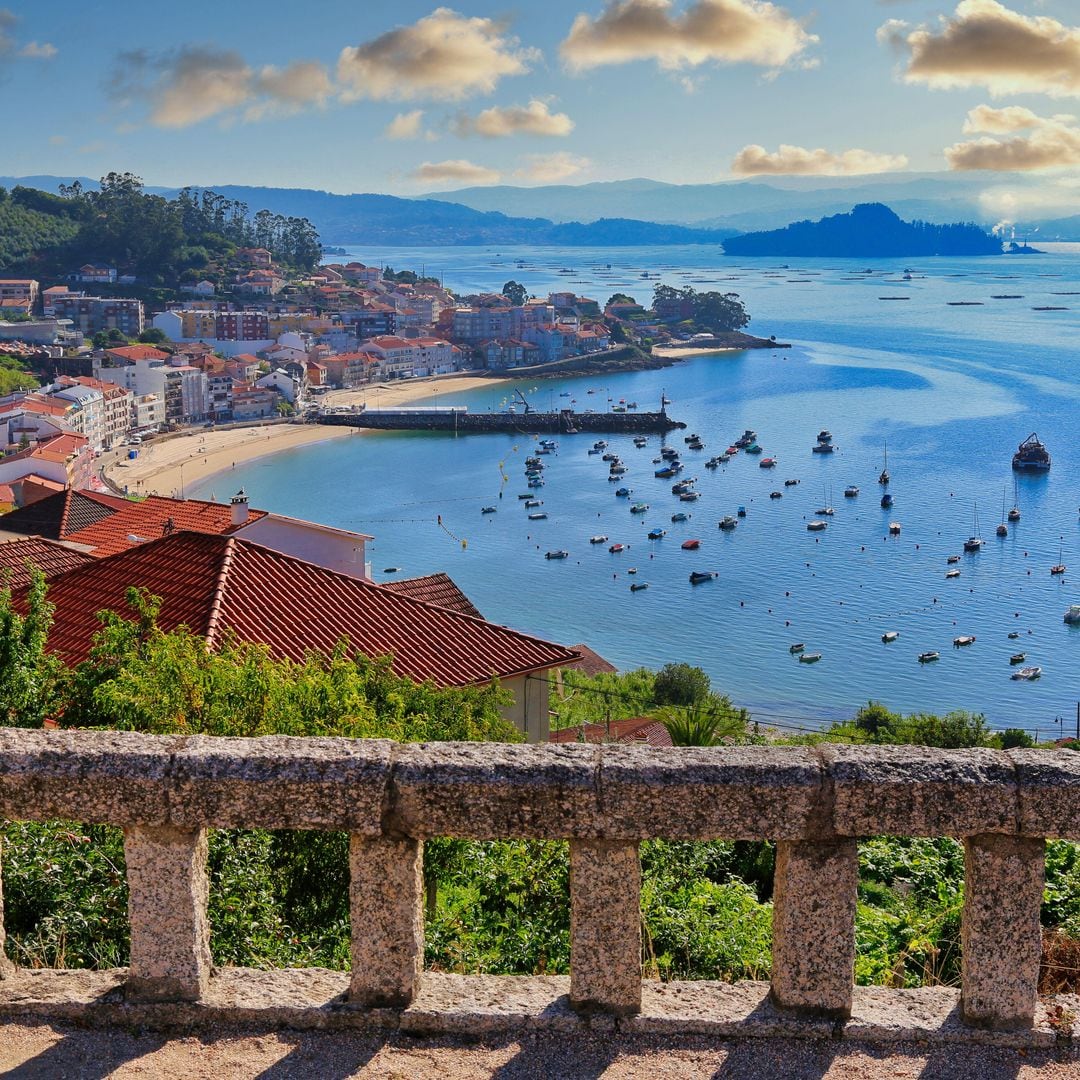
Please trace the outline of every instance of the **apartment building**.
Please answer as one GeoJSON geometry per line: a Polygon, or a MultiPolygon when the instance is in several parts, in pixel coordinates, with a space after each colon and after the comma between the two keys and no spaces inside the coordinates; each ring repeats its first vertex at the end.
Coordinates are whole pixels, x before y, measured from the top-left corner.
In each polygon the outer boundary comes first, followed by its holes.
{"type": "Polygon", "coordinates": [[[139,335],[145,327],[143,303],[139,300],[130,298],[106,298],[90,296],[68,290],[63,293],[47,290],[50,313],[59,319],[69,319],[74,328],[87,335],[115,329],[130,337],[139,335]]]}

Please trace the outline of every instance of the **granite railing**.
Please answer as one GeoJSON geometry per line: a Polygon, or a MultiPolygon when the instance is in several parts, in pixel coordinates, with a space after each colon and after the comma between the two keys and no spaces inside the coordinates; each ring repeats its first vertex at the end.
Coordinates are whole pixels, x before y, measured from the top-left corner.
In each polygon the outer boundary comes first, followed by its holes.
{"type": "Polygon", "coordinates": [[[526,838],[570,841],[571,1007],[586,1016],[634,1017],[642,1003],[639,844],[643,839],[776,841],[770,1007],[799,1020],[846,1018],[852,1009],[858,838],[883,835],[962,838],[966,859],[960,1015],[965,1025],[1002,1030],[1029,1028],[1036,1010],[1045,837],[1080,839],[1080,755],[1065,752],[823,746],[686,749],[585,745],[401,744],[380,740],[275,737],[242,739],[0,729],[0,816],[9,820],[67,820],[123,827],[131,930],[130,965],[123,977],[126,1002],[198,1002],[214,984],[207,913],[207,828],[341,830],[350,833],[351,972],[346,998],[356,1011],[409,1007],[423,982],[423,842],[436,836],[478,840],[526,838]]]}

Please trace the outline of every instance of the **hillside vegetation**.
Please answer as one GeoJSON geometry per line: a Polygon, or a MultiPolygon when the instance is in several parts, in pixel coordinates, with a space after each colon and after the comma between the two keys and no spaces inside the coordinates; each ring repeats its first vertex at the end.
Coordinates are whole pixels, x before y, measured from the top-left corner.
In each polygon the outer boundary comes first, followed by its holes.
{"type": "Polygon", "coordinates": [[[60,247],[72,241],[78,233],[79,224],[68,216],[41,212],[31,209],[20,200],[17,188],[14,194],[0,187],[0,273],[7,273],[14,267],[33,265],[37,252],[60,247]]]}

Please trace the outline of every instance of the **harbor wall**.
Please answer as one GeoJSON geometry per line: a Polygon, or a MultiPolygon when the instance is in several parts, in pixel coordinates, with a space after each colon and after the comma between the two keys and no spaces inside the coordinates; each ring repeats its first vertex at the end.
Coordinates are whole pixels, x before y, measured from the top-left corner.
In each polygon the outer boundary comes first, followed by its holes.
{"type": "Polygon", "coordinates": [[[446,410],[434,411],[392,411],[366,410],[358,413],[335,413],[318,416],[317,423],[332,426],[344,426],[377,430],[443,431],[458,434],[507,432],[512,433],[566,434],[573,432],[619,434],[648,434],[663,433],[686,427],[685,423],[674,421],[664,412],[608,412],[580,413],[568,411],[554,412],[531,412],[527,414],[492,413],[472,413],[446,410]]]}

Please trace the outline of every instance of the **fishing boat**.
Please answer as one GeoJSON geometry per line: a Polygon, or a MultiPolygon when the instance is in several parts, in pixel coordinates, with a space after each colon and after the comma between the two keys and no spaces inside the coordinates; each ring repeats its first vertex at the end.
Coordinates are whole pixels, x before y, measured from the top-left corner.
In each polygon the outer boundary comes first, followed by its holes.
{"type": "Polygon", "coordinates": [[[759,455],[763,453],[763,448],[755,442],[745,447],[745,453],[753,455],[759,455]]]}
{"type": "Polygon", "coordinates": [[[918,661],[921,663],[927,663],[939,660],[940,654],[936,651],[926,651],[918,655],[918,661]]]}
{"type": "Polygon", "coordinates": [[[597,455],[602,452],[598,449],[594,447],[587,451],[588,455],[597,455]]]}
{"type": "Polygon", "coordinates": [[[678,523],[688,521],[689,515],[683,512],[677,512],[671,516],[672,523],[678,523]]]}
{"type": "Polygon", "coordinates": [[[589,539],[590,544],[601,544],[607,542],[608,538],[606,535],[595,535],[589,539]]]}
{"type": "Polygon", "coordinates": [[[1011,674],[1011,679],[1017,681],[1033,681],[1037,679],[1041,676],[1042,670],[1040,666],[1028,666],[1019,669],[1011,674]]]}
{"type": "Polygon", "coordinates": [[[844,496],[847,498],[854,498],[858,496],[860,491],[859,487],[855,485],[850,485],[844,489],[844,496]]]}
{"type": "Polygon", "coordinates": [[[811,664],[820,661],[822,657],[822,653],[818,652],[803,652],[798,655],[798,661],[801,663],[811,664]]]}
{"type": "Polygon", "coordinates": [[[949,555],[946,560],[947,564],[954,564],[959,563],[961,559],[961,555],[949,555]]]}
{"type": "Polygon", "coordinates": [[[1059,562],[1050,568],[1050,575],[1060,575],[1066,573],[1066,567],[1062,561],[1062,545],[1059,544],[1059,562]]]}
{"type": "Polygon", "coordinates": [[[684,443],[688,444],[692,442],[699,441],[700,437],[697,433],[693,433],[684,437],[684,443]]]}
{"type": "Polygon", "coordinates": [[[632,489],[625,487],[621,487],[616,490],[615,495],[618,497],[629,497],[632,493],[632,489]]]}
{"type": "Polygon", "coordinates": [[[738,523],[737,519],[727,514],[718,524],[719,529],[727,531],[735,529],[738,523]]]}
{"type": "Polygon", "coordinates": [[[641,582],[639,583],[632,583],[630,586],[630,591],[633,592],[642,591],[648,589],[649,587],[648,583],[641,582]]]}
{"type": "Polygon", "coordinates": [[[789,478],[784,481],[784,486],[787,487],[797,486],[800,482],[800,479],[789,478]]]}
{"type": "Polygon", "coordinates": [[[705,463],[705,467],[709,469],[715,469],[719,467],[720,463],[719,458],[716,457],[708,459],[705,463]]]}
{"type": "Polygon", "coordinates": [[[878,478],[879,485],[887,485],[890,481],[890,476],[887,464],[887,439],[884,445],[884,457],[883,468],[878,478]]]}
{"type": "Polygon", "coordinates": [[[718,575],[714,572],[692,571],[689,576],[689,580],[691,584],[697,584],[712,580],[718,575]]]}
{"type": "Polygon", "coordinates": [[[540,512],[532,513],[528,515],[528,520],[546,520],[548,516],[547,512],[540,512]]]}
{"type": "Polygon", "coordinates": [[[699,440],[694,440],[688,444],[688,449],[696,451],[700,451],[705,448],[705,444],[699,440]]]}
{"type": "Polygon", "coordinates": [[[697,501],[700,497],[700,493],[692,490],[683,493],[679,495],[679,500],[682,502],[690,502],[697,501]]]}
{"type": "Polygon", "coordinates": [[[644,448],[647,444],[648,441],[646,437],[640,436],[636,436],[633,441],[636,448],[644,448]]]}
{"type": "Polygon", "coordinates": [[[972,553],[977,553],[981,548],[984,542],[980,535],[977,510],[977,504],[973,504],[973,529],[972,534],[968,539],[964,541],[963,548],[965,552],[972,553]]]}
{"type": "Polygon", "coordinates": [[[885,492],[882,496],[880,502],[881,508],[886,509],[891,508],[894,503],[894,499],[890,492],[885,492]]]}
{"type": "Polygon", "coordinates": [[[528,486],[535,489],[545,486],[545,481],[539,478],[529,479],[527,487],[528,486]]]}
{"type": "Polygon", "coordinates": [[[1080,604],[1072,604],[1064,615],[1064,622],[1071,625],[1080,624],[1080,604]]]}
{"type": "Polygon", "coordinates": [[[740,448],[733,444],[729,446],[721,457],[726,456],[729,458],[738,454],[740,448]]]}
{"type": "Polygon", "coordinates": [[[725,452],[719,455],[715,460],[720,464],[724,464],[728,463],[731,459],[731,455],[725,452]]]}
{"type": "Polygon", "coordinates": [[[664,529],[658,528],[654,528],[647,533],[648,539],[653,540],[662,538],[666,534],[664,529]]]}
{"type": "Polygon", "coordinates": [[[805,648],[804,643],[794,643],[789,646],[789,652],[792,654],[796,654],[802,652],[805,648]]]}
{"type": "Polygon", "coordinates": [[[625,546],[620,543],[616,543],[609,546],[609,553],[619,553],[625,550],[625,546]]]}
{"type": "MultiPolygon", "coordinates": [[[[599,440],[593,444],[593,449],[602,451],[606,449],[608,444],[605,440],[599,440]]],[[[588,393],[592,393],[591,389],[588,393]]]]}
{"type": "Polygon", "coordinates": [[[822,429],[817,436],[817,440],[819,444],[827,444],[832,442],[833,435],[826,429],[822,429]]]}
{"type": "Polygon", "coordinates": [[[835,452],[836,448],[832,443],[826,442],[820,442],[812,447],[812,452],[819,454],[830,454],[835,452]]]}
{"type": "Polygon", "coordinates": [[[528,509],[537,507],[542,505],[542,500],[534,499],[529,499],[531,500],[526,500],[524,505],[528,509]]]}
{"type": "Polygon", "coordinates": [[[527,500],[535,498],[535,493],[530,492],[528,493],[522,493],[517,496],[518,500],[527,500]]]}
{"type": "Polygon", "coordinates": [[[953,579],[957,578],[961,575],[961,571],[958,569],[951,569],[946,572],[945,577],[947,579],[953,579]]]}
{"type": "Polygon", "coordinates": [[[549,560],[559,560],[568,558],[570,552],[563,550],[557,550],[553,551],[545,552],[545,558],[549,560]]]}
{"type": "Polygon", "coordinates": [[[1018,490],[1015,476],[1014,478],[1014,505],[1008,512],[1007,517],[1008,521],[1014,523],[1020,521],[1021,517],[1021,512],[1018,505],[1018,490]]]}
{"type": "Polygon", "coordinates": [[[670,488],[673,495],[680,495],[686,493],[693,489],[693,485],[696,481],[696,478],[679,481],[670,488]]]}
{"type": "Polygon", "coordinates": [[[759,467],[765,469],[770,469],[775,467],[777,463],[774,457],[764,457],[759,463],[759,467]]]}
{"type": "Polygon", "coordinates": [[[664,479],[668,479],[677,475],[680,469],[667,464],[665,467],[654,471],[654,477],[664,479]]]}
{"type": "Polygon", "coordinates": [[[817,532],[824,531],[827,526],[827,522],[823,520],[813,520],[815,521],[808,522],[806,527],[808,531],[817,532]]]}
{"type": "Polygon", "coordinates": [[[617,454],[611,453],[605,453],[602,457],[602,461],[612,463],[616,463],[620,460],[617,454]]]}
{"type": "Polygon", "coordinates": [[[646,513],[649,509],[649,505],[642,503],[635,503],[630,508],[630,512],[634,514],[641,514],[646,513]]]}
{"type": "Polygon", "coordinates": [[[737,448],[744,448],[756,444],[757,433],[751,429],[745,429],[743,434],[734,442],[733,446],[737,448]]]}
{"type": "Polygon", "coordinates": [[[697,550],[700,546],[700,539],[689,539],[684,541],[681,546],[683,550],[697,550]]]}
{"type": "Polygon", "coordinates": [[[677,460],[680,452],[676,449],[671,447],[663,447],[660,452],[661,457],[666,460],[677,460]]]}
{"type": "Polygon", "coordinates": [[[899,631],[887,631],[881,635],[882,642],[887,644],[894,642],[899,638],[899,631]]]}
{"type": "Polygon", "coordinates": [[[497,512],[497,507],[493,506],[484,506],[481,511],[482,514],[489,514],[497,512]]]}
{"type": "Polygon", "coordinates": [[[970,646],[976,641],[976,637],[973,635],[959,635],[953,638],[953,642],[954,648],[958,648],[970,646]]]}
{"type": "Polygon", "coordinates": [[[539,445],[542,448],[551,451],[557,449],[558,443],[553,440],[540,440],[539,445]]]}
{"type": "Polygon", "coordinates": [[[902,528],[901,523],[895,521],[889,522],[888,530],[891,535],[900,535],[902,528]]]}
{"type": "Polygon", "coordinates": [[[620,463],[612,463],[609,470],[609,477],[616,477],[624,475],[627,471],[627,467],[620,463]]]}
{"type": "Polygon", "coordinates": [[[1026,654],[1022,652],[1011,655],[1010,660],[1010,665],[1015,665],[1024,663],[1026,659],[1026,654]]]}
{"type": "Polygon", "coordinates": [[[1034,432],[1020,443],[1012,459],[1012,469],[1019,471],[1024,471],[1028,470],[1043,471],[1049,470],[1051,463],[1051,457],[1045,445],[1038,438],[1034,432]]]}

